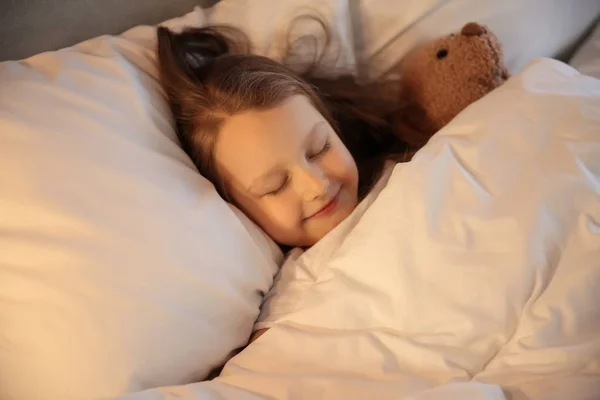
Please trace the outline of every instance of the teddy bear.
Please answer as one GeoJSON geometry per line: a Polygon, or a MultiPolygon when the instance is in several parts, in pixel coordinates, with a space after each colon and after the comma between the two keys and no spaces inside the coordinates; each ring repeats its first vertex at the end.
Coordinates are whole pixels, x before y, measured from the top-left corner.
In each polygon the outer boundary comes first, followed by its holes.
{"type": "Polygon", "coordinates": [[[412,147],[419,148],[424,144],[439,130],[448,123],[465,108],[505,82],[510,76],[504,64],[501,43],[488,27],[470,21],[459,31],[423,44],[407,55],[398,67],[400,95],[404,110],[395,116],[393,122],[397,130],[403,132],[403,140],[412,147]]]}

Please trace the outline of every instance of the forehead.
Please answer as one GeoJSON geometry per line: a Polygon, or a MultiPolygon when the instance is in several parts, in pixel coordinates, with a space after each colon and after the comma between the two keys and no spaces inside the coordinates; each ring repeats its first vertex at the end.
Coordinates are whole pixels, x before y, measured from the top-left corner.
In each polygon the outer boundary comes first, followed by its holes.
{"type": "Polygon", "coordinates": [[[290,140],[299,139],[306,135],[316,120],[323,118],[306,97],[299,95],[295,95],[285,100],[281,103],[271,108],[263,110],[249,110],[226,119],[220,130],[217,145],[222,151],[229,147],[237,147],[241,145],[254,147],[274,144],[281,141],[286,142],[290,140]]]}
{"type": "Polygon", "coordinates": [[[249,110],[226,119],[220,130],[215,149],[215,158],[220,172],[225,179],[240,181],[245,184],[292,156],[305,142],[313,126],[317,123],[324,120],[323,116],[315,109],[306,97],[299,95],[294,95],[276,106],[265,110],[249,110]]]}

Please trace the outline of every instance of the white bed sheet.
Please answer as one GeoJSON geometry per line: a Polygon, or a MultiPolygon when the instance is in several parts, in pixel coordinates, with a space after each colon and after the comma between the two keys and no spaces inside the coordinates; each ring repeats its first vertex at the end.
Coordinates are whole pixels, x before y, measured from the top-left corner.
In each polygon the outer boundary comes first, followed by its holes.
{"type": "Polygon", "coordinates": [[[429,142],[411,163],[396,166],[387,186],[326,266],[322,265],[297,308],[227,364],[221,376],[210,382],[147,391],[119,398],[123,400],[198,399],[416,399],[597,400],[600,396],[600,305],[597,294],[600,287],[600,80],[584,76],[567,65],[552,59],[535,60],[500,88],[468,108],[429,142]]]}

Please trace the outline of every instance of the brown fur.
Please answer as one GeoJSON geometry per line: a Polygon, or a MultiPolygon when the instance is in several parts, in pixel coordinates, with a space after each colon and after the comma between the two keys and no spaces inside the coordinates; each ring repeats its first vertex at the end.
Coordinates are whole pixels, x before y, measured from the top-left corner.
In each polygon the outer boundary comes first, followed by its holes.
{"type": "Polygon", "coordinates": [[[508,79],[509,75],[503,61],[503,53],[501,44],[495,35],[485,26],[472,22],[465,25],[459,33],[448,35],[422,45],[409,55],[399,67],[401,90],[401,96],[406,105],[403,113],[398,114],[394,122],[398,130],[406,132],[405,138],[409,138],[411,147],[419,148],[436,132],[448,123],[467,106],[481,98],[508,79]]]}

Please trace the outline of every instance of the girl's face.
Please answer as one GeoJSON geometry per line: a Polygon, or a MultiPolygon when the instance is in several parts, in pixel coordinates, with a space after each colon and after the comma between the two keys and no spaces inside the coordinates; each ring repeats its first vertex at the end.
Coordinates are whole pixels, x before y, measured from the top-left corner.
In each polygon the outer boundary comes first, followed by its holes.
{"type": "Polygon", "coordinates": [[[354,160],[333,129],[321,114],[314,108],[306,97],[296,94],[274,108],[266,110],[251,110],[227,119],[221,129],[215,151],[217,167],[233,201],[278,243],[289,246],[312,246],[350,214],[357,205],[358,173],[354,160]]]}

